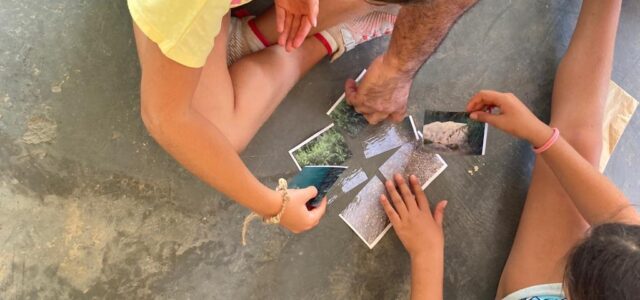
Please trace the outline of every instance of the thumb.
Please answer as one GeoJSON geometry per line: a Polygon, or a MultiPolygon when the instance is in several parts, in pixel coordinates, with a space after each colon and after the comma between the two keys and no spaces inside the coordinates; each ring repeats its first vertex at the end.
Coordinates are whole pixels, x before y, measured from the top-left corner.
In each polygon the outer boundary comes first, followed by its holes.
{"type": "Polygon", "coordinates": [[[448,203],[447,199],[439,202],[434,210],[433,216],[436,223],[441,229],[442,227],[444,217],[445,207],[446,207],[448,203]]]}
{"type": "Polygon", "coordinates": [[[314,186],[309,186],[309,187],[302,189],[305,201],[304,199],[305,202],[311,199],[315,198],[318,193],[318,191],[316,187],[314,186]]]}
{"type": "Polygon", "coordinates": [[[481,111],[473,111],[475,112],[471,112],[469,117],[473,120],[475,120],[481,122],[488,123],[495,127],[497,120],[498,116],[487,112],[481,111]]]}
{"type": "Polygon", "coordinates": [[[345,83],[345,97],[348,104],[353,105],[354,105],[353,101],[355,100],[357,93],[357,85],[356,81],[350,78],[345,83]]]}

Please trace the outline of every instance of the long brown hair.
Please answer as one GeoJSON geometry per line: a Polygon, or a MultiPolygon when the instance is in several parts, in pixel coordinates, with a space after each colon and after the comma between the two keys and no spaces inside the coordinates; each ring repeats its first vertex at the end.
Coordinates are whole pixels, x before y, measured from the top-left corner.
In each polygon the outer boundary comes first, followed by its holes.
{"type": "Polygon", "coordinates": [[[588,236],[572,250],[566,266],[564,282],[571,300],[630,299],[640,299],[640,226],[621,223],[606,223],[593,228],[588,236]]]}

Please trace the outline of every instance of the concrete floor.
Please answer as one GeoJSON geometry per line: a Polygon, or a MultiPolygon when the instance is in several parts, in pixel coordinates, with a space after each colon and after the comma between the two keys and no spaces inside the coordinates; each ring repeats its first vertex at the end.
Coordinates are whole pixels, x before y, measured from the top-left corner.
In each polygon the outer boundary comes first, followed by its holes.
{"type": "MultiPolygon", "coordinates": [[[[125,1],[52,0],[1,0],[0,5],[0,247],[0,299],[129,298],[166,299],[406,299],[409,292],[409,259],[392,231],[371,251],[337,217],[339,204],[330,208],[320,225],[310,232],[296,236],[276,227],[253,228],[247,248],[240,245],[240,227],[247,210],[233,203],[189,174],[168,156],[146,133],[139,116],[139,73],[129,17],[125,1]]],[[[462,110],[469,96],[482,87],[513,91],[530,105],[538,115],[547,118],[554,70],[568,43],[579,9],[579,1],[482,0],[454,27],[443,44],[416,77],[410,99],[410,112],[421,122],[423,109],[462,110]]],[[[526,144],[490,129],[487,156],[448,160],[449,168],[426,190],[432,199],[447,198],[445,299],[491,299],[513,238],[527,188],[533,155],[526,144]],[[475,166],[480,170],[471,175],[466,172],[475,166]]],[[[324,113],[342,92],[343,81],[358,74],[375,56],[385,50],[385,38],[351,52],[332,65],[325,60],[299,83],[242,156],[261,181],[274,185],[278,177],[293,175],[296,169],[285,151],[329,123],[324,113]]],[[[640,94],[640,0],[624,0],[613,79],[637,99],[640,94]]],[[[636,167],[640,150],[640,116],[636,113],[606,172],[631,199],[640,199],[640,172],[636,167]]]]}

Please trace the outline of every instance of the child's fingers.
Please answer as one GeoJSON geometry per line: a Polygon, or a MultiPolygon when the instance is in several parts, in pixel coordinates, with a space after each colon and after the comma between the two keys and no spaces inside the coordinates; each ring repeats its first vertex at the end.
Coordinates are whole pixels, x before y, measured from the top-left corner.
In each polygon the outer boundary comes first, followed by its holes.
{"type": "Polygon", "coordinates": [[[415,198],[413,194],[407,185],[403,177],[399,174],[395,174],[394,177],[403,199],[406,206],[409,211],[417,209],[417,204],[415,198]]]}
{"type": "Polygon", "coordinates": [[[315,5],[311,7],[311,10],[308,17],[307,17],[310,23],[313,27],[317,27],[317,18],[319,11],[319,6],[317,5],[315,5]]]}
{"type": "Polygon", "coordinates": [[[294,47],[293,43],[300,33],[299,30],[301,25],[301,21],[303,17],[299,15],[295,15],[292,22],[291,27],[291,31],[289,36],[289,40],[287,41],[287,45],[286,49],[288,52],[292,51],[294,47]]]}
{"type": "Polygon", "coordinates": [[[439,202],[434,210],[433,216],[434,220],[439,227],[442,228],[443,221],[444,217],[444,212],[448,202],[447,200],[444,200],[439,202]]]}
{"type": "Polygon", "coordinates": [[[276,14],[276,21],[277,31],[278,33],[282,33],[284,30],[286,14],[284,9],[282,7],[276,6],[276,10],[275,8],[276,14]]]}
{"type": "Polygon", "coordinates": [[[392,180],[387,180],[386,184],[385,184],[388,192],[392,200],[394,206],[401,220],[402,219],[407,215],[407,208],[405,205],[394,184],[392,180]]]}
{"type": "Polygon", "coordinates": [[[309,21],[307,17],[303,17],[301,21],[301,23],[296,36],[293,42],[293,47],[296,48],[300,47],[302,43],[303,43],[311,29],[312,25],[309,21]]]}
{"type": "Polygon", "coordinates": [[[317,188],[314,186],[310,186],[308,187],[303,189],[304,195],[304,203],[305,203],[309,200],[314,198],[317,196],[318,192],[317,188]]]}
{"type": "Polygon", "coordinates": [[[391,222],[394,227],[400,222],[400,219],[397,212],[395,210],[391,205],[385,195],[381,195],[380,198],[380,202],[382,205],[384,210],[391,222]]]}
{"type": "Polygon", "coordinates": [[[495,91],[486,90],[482,90],[474,95],[470,100],[467,106],[467,111],[470,112],[474,111],[479,110],[486,106],[495,106],[502,107],[504,101],[503,94],[495,91]]]}
{"type": "Polygon", "coordinates": [[[419,208],[424,211],[428,212],[430,215],[430,209],[428,201],[424,192],[418,179],[415,175],[411,175],[410,178],[410,183],[417,201],[418,205],[419,208]]]}
{"type": "Polygon", "coordinates": [[[482,111],[475,111],[471,113],[469,117],[473,120],[475,120],[481,122],[488,123],[494,126],[496,125],[497,121],[500,116],[498,115],[494,115],[490,113],[482,111]]]}
{"type": "Polygon", "coordinates": [[[288,40],[291,29],[291,24],[293,20],[293,16],[288,12],[285,11],[285,20],[283,32],[281,34],[278,41],[278,44],[283,47],[286,47],[287,40],[288,40]]]}
{"type": "Polygon", "coordinates": [[[324,214],[325,214],[327,206],[327,197],[323,197],[322,201],[321,201],[320,205],[313,209],[309,212],[310,216],[317,222],[314,224],[317,224],[324,214]]]}

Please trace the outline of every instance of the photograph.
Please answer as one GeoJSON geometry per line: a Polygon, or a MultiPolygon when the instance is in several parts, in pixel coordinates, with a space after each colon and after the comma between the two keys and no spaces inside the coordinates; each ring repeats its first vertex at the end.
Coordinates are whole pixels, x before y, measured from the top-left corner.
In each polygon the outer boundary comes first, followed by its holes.
{"type": "MultiPolygon", "coordinates": [[[[344,92],[336,103],[331,107],[327,113],[333,121],[337,129],[341,131],[345,134],[351,137],[355,137],[365,128],[369,125],[368,122],[363,115],[355,111],[354,107],[347,103],[344,92]]],[[[365,68],[356,79],[356,82],[359,82],[366,72],[365,68]]]]}
{"type": "Polygon", "coordinates": [[[339,215],[347,224],[361,239],[371,250],[391,227],[390,222],[382,206],[379,201],[380,196],[385,193],[385,187],[382,181],[375,175],[363,188],[352,201],[339,215]]]}
{"type": "Polygon", "coordinates": [[[386,122],[380,125],[374,126],[363,142],[364,154],[365,158],[370,158],[380,154],[399,147],[405,144],[419,140],[419,136],[412,116],[408,115],[401,123],[397,124],[390,122],[386,122]]]}
{"type": "Polygon", "coordinates": [[[327,193],[328,204],[331,204],[341,196],[351,191],[362,184],[367,181],[368,177],[362,168],[349,168],[340,176],[331,189],[327,193]]]}
{"type": "Polygon", "coordinates": [[[331,124],[289,151],[289,153],[299,170],[302,170],[302,167],[312,165],[335,166],[344,166],[346,161],[352,156],[352,154],[342,134],[334,128],[334,124],[331,124]]]}
{"type": "Polygon", "coordinates": [[[423,146],[427,151],[449,155],[455,154],[460,155],[485,155],[486,140],[488,127],[487,124],[470,119],[469,113],[463,112],[454,112],[434,111],[426,110],[424,116],[424,121],[422,131],[423,146]]]}
{"type": "Polygon", "coordinates": [[[316,197],[307,202],[307,206],[312,207],[317,207],[321,202],[323,198],[342,174],[347,168],[343,166],[305,166],[291,181],[288,185],[289,188],[296,189],[306,188],[313,185],[319,191],[316,197]]]}
{"type": "Polygon", "coordinates": [[[431,153],[426,151],[416,143],[407,143],[395,152],[379,169],[386,180],[393,180],[393,174],[400,173],[405,178],[411,175],[415,175],[422,184],[423,191],[435,178],[437,178],[448,166],[441,156],[435,153],[431,153]]]}

